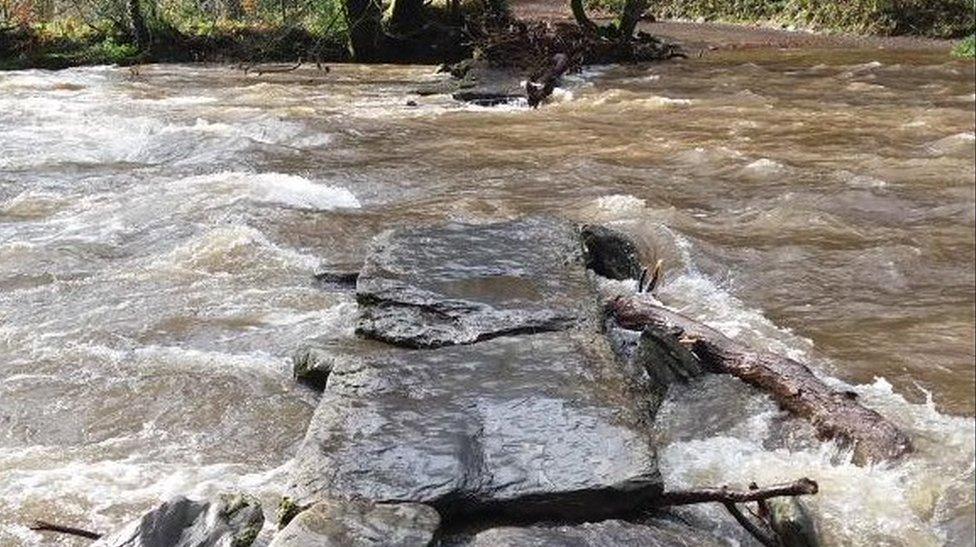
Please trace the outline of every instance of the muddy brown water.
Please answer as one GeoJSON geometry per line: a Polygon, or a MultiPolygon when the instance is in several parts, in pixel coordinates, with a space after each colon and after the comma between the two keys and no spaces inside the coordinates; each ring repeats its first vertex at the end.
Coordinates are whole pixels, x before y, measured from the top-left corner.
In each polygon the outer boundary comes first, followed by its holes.
{"type": "MultiPolygon", "coordinates": [[[[491,109],[460,106],[443,97],[412,97],[409,90],[435,78],[430,67],[337,66],[328,74],[309,69],[255,78],[225,67],[157,66],[0,73],[0,545],[42,545],[55,541],[24,527],[34,517],[105,531],[170,495],[246,488],[274,507],[317,397],[289,379],[289,354],[302,339],[349,326],[356,307],[349,296],[314,284],[312,274],[322,267],[355,267],[370,236],[387,227],[451,220],[486,222],[539,212],[616,226],[640,239],[650,261],[662,257],[666,273],[660,299],[751,344],[800,357],[914,434],[919,452],[900,465],[857,468],[840,448],[791,438],[771,401],[718,378],[679,390],[661,411],[662,472],[671,487],[815,477],[822,485],[813,506],[828,545],[973,545],[974,528],[974,160],[974,67],[937,51],[799,49],[718,52],[685,62],[637,67],[599,67],[569,78],[550,105],[533,112],[519,105],[491,109]]],[[[731,524],[719,510],[689,510],[722,530],[731,524]]]]}

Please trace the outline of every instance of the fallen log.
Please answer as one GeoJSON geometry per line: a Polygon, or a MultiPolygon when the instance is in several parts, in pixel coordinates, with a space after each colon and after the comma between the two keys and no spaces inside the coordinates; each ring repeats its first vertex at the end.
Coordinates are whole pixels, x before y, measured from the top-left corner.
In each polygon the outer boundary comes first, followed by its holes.
{"type": "Polygon", "coordinates": [[[914,450],[908,436],[878,413],[859,404],[855,392],[837,391],[824,384],[805,364],[773,353],[753,350],[731,339],[714,329],[654,303],[644,295],[617,298],[608,305],[608,312],[620,327],[631,330],[650,331],[653,339],[666,346],[665,351],[673,355],[691,355],[706,371],[730,374],[768,393],[786,410],[811,422],[821,439],[834,439],[853,447],[853,461],[859,465],[894,460],[914,450]]]}

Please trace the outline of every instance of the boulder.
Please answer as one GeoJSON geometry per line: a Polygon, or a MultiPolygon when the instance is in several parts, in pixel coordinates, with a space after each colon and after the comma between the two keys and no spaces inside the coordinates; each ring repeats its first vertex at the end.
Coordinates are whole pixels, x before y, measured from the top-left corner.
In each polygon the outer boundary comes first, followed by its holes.
{"type": "Polygon", "coordinates": [[[712,536],[682,523],[669,520],[656,519],[645,524],[639,524],[618,520],[609,520],[601,522],[562,526],[503,527],[490,529],[479,533],[469,542],[470,547],[564,547],[568,546],[581,547],[641,546],[646,547],[717,547],[724,544],[712,536]]]}
{"type": "Polygon", "coordinates": [[[361,335],[404,347],[423,348],[470,343],[502,335],[561,330],[580,327],[597,328],[599,308],[575,226],[566,222],[543,218],[531,218],[485,225],[448,224],[436,227],[387,231],[374,240],[357,284],[357,297],[361,313],[357,328],[361,335]]]}
{"type": "Polygon", "coordinates": [[[196,501],[180,496],[171,499],[92,544],[96,547],[248,547],[255,540],[263,525],[264,516],[259,502],[249,496],[238,495],[233,496],[228,495],[212,501],[196,501]]]}
{"type": "Polygon", "coordinates": [[[433,544],[440,522],[438,511],[426,505],[413,503],[391,504],[373,503],[369,501],[328,499],[320,501],[300,513],[284,528],[276,534],[269,547],[366,547],[373,546],[396,547],[423,547],[433,544]]]}
{"type": "Polygon", "coordinates": [[[526,518],[561,519],[593,519],[641,508],[663,490],[651,437],[649,404],[640,380],[629,376],[616,361],[602,334],[571,331],[498,338],[476,344],[421,351],[394,349],[336,363],[294,465],[291,494],[299,501],[330,497],[354,497],[387,502],[417,502],[432,505],[445,517],[498,514],[526,518]]]}
{"type": "Polygon", "coordinates": [[[601,276],[616,280],[639,279],[642,268],[639,249],[628,236],[614,230],[599,225],[585,225],[581,230],[580,236],[586,253],[586,263],[588,267],[601,276]]]}

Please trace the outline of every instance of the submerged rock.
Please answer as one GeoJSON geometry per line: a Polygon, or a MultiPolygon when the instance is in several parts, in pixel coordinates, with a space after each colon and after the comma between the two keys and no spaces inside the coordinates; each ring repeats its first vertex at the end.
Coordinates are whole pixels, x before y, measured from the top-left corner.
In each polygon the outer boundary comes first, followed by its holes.
{"type": "Polygon", "coordinates": [[[426,505],[412,503],[390,504],[374,503],[365,501],[328,499],[316,503],[293,518],[288,525],[276,534],[269,547],[361,547],[374,546],[397,547],[421,547],[433,544],[440,522],[440,517],[436,510],[426,505]]]}
{"type": "Polygon", "coordinates": [[[225,496],[213,501],[196,501],[180,496],[171,499],[94,543],[93,547],[247,547],[255,540],[263,525],[264,516],[259,502],[250,496],[225,496]]]}
{"type": "Polygon", "coordinates": [[[292,489],[297,501],[326,497],[358,497],[378,501],[428,503],[448,517],[476,513],[512,515],[522,518],[589,519],[611,516],[641,507],[663,490],[648,422],[647,402],[635,390],[635,379],[627,376],[616,362],[604,338],[597,333],[565,332],[498,338],[476,344],[422,351],[394,350],[337,363],[295,461],[292,489]]]}
{"type": "Polygon", "coordinates": [[[520,71],[510,67],[496,67],[483,60],[467,59],[454,64],[442,66],[437,72],[449,72],[453,79],[431,83],[414,91],[421,96],[449,94],[456,100],[486,106],[495,106],[525,99],[524,76],[520,71]]]}
{"type": "Polygon", "coordinates": [[[362,311],[356,332],[365,336],[401,346],[418,348],[470,343],[501,335],[561,330],[584,326],[596,329],[598,313],[597,299],[587,272],[581,246],[575,226],[566,222],[542,218],[532,218],[486,225],[449,224],[437,227],[398,230],[384,233],[375,239],[357,284],[357,299],[362,311]]]}
{"type": "Polygon", "coordinates": [[[477,534],[469,544],[472,547],[564,547],[568,546],[579,547],[635,546],[648,547],[717,547],[724,544],[712,536],[689,526],[669,520],[656,519],[645,524],[638,524],[617,520],[562,526],[503,527],[490,529],[477,534]]]}
{"type": "Polygon", "coordinates": [[[773,529],[784,544],[790,547],[820,547],[819,536],[815,522],[808,510],[801,500],[794,497],[783,497],[766,500],[770,513],[770,519],[773,529]]]}

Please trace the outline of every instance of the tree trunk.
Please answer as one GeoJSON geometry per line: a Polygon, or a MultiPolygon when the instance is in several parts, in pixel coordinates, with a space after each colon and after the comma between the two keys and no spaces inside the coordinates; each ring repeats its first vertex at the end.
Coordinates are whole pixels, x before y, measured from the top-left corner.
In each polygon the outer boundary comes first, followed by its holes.
{"type": "Polygon", "coordinates": [[[585,11],[583,0],[570,0],[570,5],[572,13],[578,25],[587,32],[596,32],[599,28],[595,23],[590,20],[585,11]]]}
{"type": "Polygon", "coordinates": [[[136,46],[140,51],[144,51],[148,49],[150,45],[150,37],[140,5],[140,0],[127,0],[127,10],[131,26],[132,36],[136,46]]]}
{"type": "Polygon", "coordinates": [[[345,13],[348,31],[350,52],[355,60],[365,62],[380,60],[382,50],[383,34],[381,22],[382,14],[379,0],[345,0],[345,13]]]}
{"type": "Polygon", "coordinates": [[[695,359],[708,371],[730,374],[768,393],[786,410],[810,421],[823,439],[837,439],[853,446],[854,462],[860,465],[898,458],[912,451],[913,447],[908,436],[878,413],[860,405],[854,392],[837,392],[818,379],[807,366],[786,357],[766,352],[758,352],[728,338],[719,332],[680,314],[657,305],[639,296],[620,298],[609,304],[609,314],[624,329],[652,331],[653,337],[646,337],[663,346],[660,355],[671,354],[677,359],[695,359]]]}
{"type": "Polygon", "coordinates": [[[626,0],[625,4],[621,12],[618,23],[619,36],[621,40],[627,40],[632,37],[642,15],[647,8],[647,0],[626,0]]]}
{"type": "Polygon", "coordinates": [[[392,0],[383,18],[383,29],[387,34],[398,37],[408,38],[412,35],[423,31],[425,26],[424,15],[424,0],[392,0]]]}

